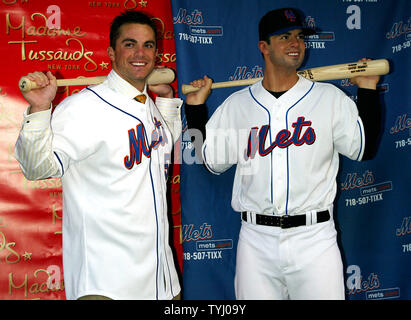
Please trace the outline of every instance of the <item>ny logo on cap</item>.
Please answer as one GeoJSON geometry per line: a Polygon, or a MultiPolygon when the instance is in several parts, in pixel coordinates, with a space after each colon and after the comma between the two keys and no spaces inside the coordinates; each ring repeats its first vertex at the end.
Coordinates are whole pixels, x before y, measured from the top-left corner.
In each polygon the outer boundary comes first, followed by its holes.
{"type": "Polygon", "coordinates": [[[285,10],[284,12],[285,16],[290,22],[294,22],[296,19],[296,17],[293,11],[289,10],[285,10]]]}

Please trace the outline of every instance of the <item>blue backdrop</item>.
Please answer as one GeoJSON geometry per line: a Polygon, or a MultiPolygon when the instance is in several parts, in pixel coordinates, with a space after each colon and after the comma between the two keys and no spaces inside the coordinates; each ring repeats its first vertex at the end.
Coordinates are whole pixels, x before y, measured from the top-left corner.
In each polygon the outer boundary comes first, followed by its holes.
{"type": "MultiPolygon", "coordinates": [[[[278,0],[274,1],[222,0],[172,0],[173,18],[177,56],[178,86],[208,74],[216,82],[262,76],[264,63],[258,48],[258,21],[267,11],[282,7],[298,7],[306,14],[306,22],[320,30],[318,38],[309,38],[307,42],[307,58],[302,68],[314,67],[356,61],[362,57],[390,59],[391,73],[381,78],[379,89],[381,101],[384,107],[384,131],[376,158],[370,161],[356,162],[342,158],[338,180],[339,192],[336,200],[334,217],[339,233],[339,241],[345,265],[347,299],[411,299],[411,232],[410,191],[411,115],[410,105],[411,1],[407,0],[278,0]]],[[[196,164],[190,139],[184,128],[182,145],[181,192],[184,261],[183,268],[184,299],[235,299],[233,284],[237,240],[240,224],[240,215],[232,210],[230,205],[234,168],[219,176],[211,175],[202,165],[196,164]]],[[[215,89],[207,102],[210,115],[227,96],[240,88],[215,89]]],[[[330,81],[345,91],[355,101],[357,89],[346,79],[330,81]]]]}

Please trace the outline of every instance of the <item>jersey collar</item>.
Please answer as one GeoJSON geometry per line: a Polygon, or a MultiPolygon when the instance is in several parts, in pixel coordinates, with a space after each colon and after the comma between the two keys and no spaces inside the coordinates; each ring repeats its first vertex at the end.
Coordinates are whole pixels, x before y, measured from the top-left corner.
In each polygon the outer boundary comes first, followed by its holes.
{"type": "Polygon", "coordinates": [[[133,99],[138,95],[143,94],[147,95],[147,85],[145,85],[143,92],[141,92],[121,77],[113,70],[111,70],[106,79],[108,87],[109,87],[116,92],[128,98],[133,99]]]}

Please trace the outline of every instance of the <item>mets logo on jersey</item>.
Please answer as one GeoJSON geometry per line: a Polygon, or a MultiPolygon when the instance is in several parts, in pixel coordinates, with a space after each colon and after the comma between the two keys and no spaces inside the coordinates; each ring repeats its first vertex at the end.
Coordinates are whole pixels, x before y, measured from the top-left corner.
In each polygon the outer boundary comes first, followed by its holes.
{"type": "Polygon", "coordinates": [[[312,121],[305,121],[305,117],[299,117],[296,122],[292,123],[293,132],[287,129],[284,129],[278,132],[273,142],[266,148],[266,140],[270,129],[270,125],[264,125],[260,128],[256,127],[251,128],[248,139],[247,148],[245,151],[244,156],[245,160],[254,159],[257,149],[261,157],[268,155],[275,147],[282,148],[286,148],[291,145],[300,146],[304,144],[310,145],[314,143],[316,139],[315,130],[311,127],[312,121]],[[301,131],[305,128],[304,132],[301,131]]]}
{"type": "Polygon", "coordinates": [[[138,165],[141,163],[143,154],[147,158],[151,158],[151,151],[163,146],[168,143],[168,139],[161,122],[154,118],[154,122],[155,128],[152,132],[151,137],[151,143],[147,145],[148,138],[144,127],[142,123],[138,124],[135,129],[131,129],[128,131],[129,143],[129,155],[124,157],[124,163],[125,167],[129,170],[133,168],[135,164],[138,165]]]}

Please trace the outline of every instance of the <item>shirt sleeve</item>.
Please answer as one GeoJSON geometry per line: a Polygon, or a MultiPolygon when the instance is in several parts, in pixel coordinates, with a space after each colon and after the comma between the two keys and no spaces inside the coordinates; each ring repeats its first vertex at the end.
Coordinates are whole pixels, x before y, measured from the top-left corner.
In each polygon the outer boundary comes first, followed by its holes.
{"type": "Polygon", "coordinates": [[[382,127],[382,108],[379,97],[379,94],[377,90],[359,88],[358,91],[357,108],[364,127],[365,143],[364,153],[361,160],[370,160],[375,156],[378,145],[379,140],[382,127]]]}
{"type": "Polygon", "coordinates": [[[32,114],[28,114],[29,109],[25,110],[23,124],[18,137],[15,147],[15,156],[19,163],[25,177],[29,180],[39,180],[54,177],[62,177],[62,172],[61,167],[57,158],[52,149],[52,145],[53,135],[50,122],[51,116],[51,108],[45,111],[37,112],[32,114]]]}
{"type": "Polygon", "coordinates": [[[359,116],[358,110],[355,102],[341,91],[337,89],[336,93],[334,97],[334,102],[333,106],[334,110],[333,121],[333,136],[334,148],[341,154],[352,160],[361,161],[364,153],[364,146],[365,142],[364,127],[361,119],[359,116]]]}
{"type": "Polygon", "coordinates": [[[238,162],[238,132],[234,123],[235,122],[229,113],[229,102],[226,101],[218,107],[208,121],[205,127],[206,137],[203,144],[201,152],[205,165],[210,172],[214,174],[221,174],[238,162]]]}
{"type": "MultiPolygon", "coordinates": [[[[206,132],[205,128],[208,118],[208,114],[206,104],[197,105],[193,105],[185,104],[185,113],[187,122],[187,126],[189,130],[192,129],[196,129],[200,131],[203,137],[203,139],[206,139],[206,132]]],[[[191,137],[192,139],[193,141],[193,137],[191,137]]]]}
{"type": "Polygon", "coordinates": [[[179,138],[181,134],[182,130],[181,111],[181,107],[183,103],[182,99],[176,98],[167,98],[157,97],[155,103],[160,112],[168,127],[171,132],[173,139],[173,143],[175,144],[179,138]]]}
{"type": "Polygon", "coordinates": [[[193,105],[185,104],[185,113],[190,136],[195,148],[195,151],[198,158],[201,159],[204,165],[211,173],[219,175],[227,170],[233,165],[237,163],[237,159],[238,153],[235,147],[237,144],[237,132],[234,128],[235,126],[231,124],[231,118],[228,114],[227,101],[216,110],[208,121],[208,112],[205,104],[197,105],[193,105]]]}

